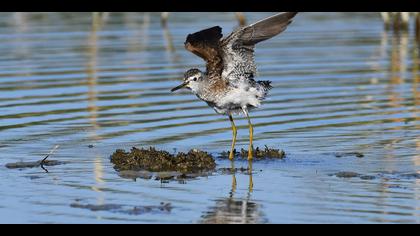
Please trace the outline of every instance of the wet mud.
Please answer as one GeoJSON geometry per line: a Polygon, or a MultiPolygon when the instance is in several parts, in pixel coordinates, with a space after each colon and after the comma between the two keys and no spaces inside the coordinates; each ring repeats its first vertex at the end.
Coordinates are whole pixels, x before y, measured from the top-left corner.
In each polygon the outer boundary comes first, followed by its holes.
{"type": "Polygon", "coordinates": [[[114,165],[114,167],[117,171],[132,170],[139,171],[162,172],[169,172],[171,171],[183,173],[195,173],[215,170],[216,164],[212,156],[206,152],[194,149],[186,153],[180,152],[175,155],[168,152],[167,151],[157,150],[153,147],[139,149],[134,147],[128,152],[120,149],[115,151],[111,156],[111,161],[114,165]]]}
{"type": "MultiPolygon", "coordinates": [[[[110,157],[111,162],[120,177],[135,180],[139,178],[148,180],[152,179],[164,182],[174,181],[183,181],[211,175],[214,173],[224,174],[241,173],[259,172],[263,170],[251,170],[245,167],[235,168],[216,168],[215,158],[210,154],[206,152],[194,149],[186,153],[181,152],[173,154],[163,150],[158,150],[154,147],[144,148],[138,148],[134,147],[128,152],[121,149],[116,150],[110,157]]],[[[270,148],[266,146],[262,148],[257,147],[254,151],[254,161],[270,159],[282,159],[286,157],[284,150],[270,148]]],[[[244,149],[235,153],[235,158],[240,159],[248,159],[248,151],[244,149]]],[[[228,158],[230,152],[222,152],[218,157],[222,159],[228,158]]]]}
{"type": "Polygon", "coordinates": [[[216,166],[213,156],[206,152],[193,149],[186,153],[180,152],[176,154],[171,154],[167,151],[157,150],[153,147],[139,149],[134,147],[128,152],[120,149],[115,151],[111,156],[111,161],[114,165],[114,169],[118,171],[118,175],[123,178],[136,180],[137,178],[146,179],[153,179],[165,182],[172,180],[183,180],[196,178],[200,176],[208,176],[215,170],[216,166]]]}
{"type": "MultiPolygon", "coordinates": [[[[270,148],[268,146],[264,146],[264,148],[259,148],[261,147],[254,148],[253,153],[253,161],[257,160],[278,159],[282,159],[286,158],[286,154],[284,151],[280,149],[270,148]]],[[[248,150],[243,148],[239,151],[236,151],[236,149],[234,149],[234,157],[236,158],[243,159],[247,159],[248,157],[248,150]]],[[[221,158],[229,158],[229,153],[231,152],[227,151],[226,152],[222,152],[220,155],[221,158]]]]}

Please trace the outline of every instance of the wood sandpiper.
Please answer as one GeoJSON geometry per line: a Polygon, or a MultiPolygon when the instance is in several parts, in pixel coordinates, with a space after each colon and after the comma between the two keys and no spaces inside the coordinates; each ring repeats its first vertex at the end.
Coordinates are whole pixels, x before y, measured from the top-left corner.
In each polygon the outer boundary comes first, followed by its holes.
{"type": "Polygon", "coordinates": [[[219,114],[229,115],[228,116],[232,126],[233,136],[229,158],[231,161],[234,157],[234,149],[236,141],[237,130],[232,115],[243,112],[247,118],[249,127],[249,139],[248,160],[252,160],[253,154],[253,129],[249,114],[249,111],[260,106],[262,100],[264,100],[272,86],[270,85],[271,81],[257,81],[253,78],[256,74],[256,66],[254,58],[254,48],[257,43],[271,38],[283,32],[292,21],[292,18],[298,13],[294,12],[287,12],[274,15],[247,26],[239,28],[223,39],[221,27],[217,26],[210,28],[188,35],[185,44],[185,48],[189,51],[202,58],[206,63],[206,71],[203,72],[196,68],[188,70],[184,75],[184,79],[182,84],[172,89],[172,92],[182,88],[188,88],[199,98],[204,101],[219,114]]]}

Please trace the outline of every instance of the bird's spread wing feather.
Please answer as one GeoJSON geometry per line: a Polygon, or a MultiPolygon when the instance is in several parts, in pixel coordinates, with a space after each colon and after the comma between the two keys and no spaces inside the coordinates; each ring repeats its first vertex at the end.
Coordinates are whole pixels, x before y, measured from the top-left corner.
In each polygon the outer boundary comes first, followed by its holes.
{"type": "Polygon", "coordinates": [[[208,75],[210,78],[214,76],[220,75],[223,68],[222,60],[222,56],[220,52],[220,40],[223,36],[221,27],[217,26],[210,28],[197,32],[193,34],[189,34],[185,42],[185,48],[189,51],[200,57],[206,61],[206,67],[208,75]]]}
{"type": "Polygon", "coordinates": [[[294,12],[287,12],[285,13],[280,13],[257,22],[246,27],[240,28],[232,33],[221,41],[223,65],[222,77],[230,82],[239,81],[243,79],[248,80],[253,78],[256,72],[256,67],[254,59],[254,50],[255,44],[273,37],[284,31],[291,22],[293,17],[298,13],[294,12]]]}
{"type": "Polygon", "coordinates": [[[251,80],[256,72],[256,68],[254,60],[254,48],[257,43],[268,39],[284,31],[291,22],[291,19],[298,13],[292,12],[280,13],[262,20],[250,25],[239,29],[231,33],[230,35],[223,39],[222,31],[221,27],[217,26],[210,28],[188,35],[185,44],[185,48],[189,51],[200,57],[206,61],[206,67],[208,78],[219,78],[222,74],[222,78],[230,82],[242,78],[251,80]]]}
{"type": "Polygon", "coordinates": [[[241,31],[240,40],[242,40],[243,44],[248,45],[254,45],[259,42],[266,40],[279,34],[284,31],[287,27],[292,21],[290,20],[298,13],[294,12],[288,12],[284,13],[280,13],[262,20],[255,23],[246,27],[241,31]]]}

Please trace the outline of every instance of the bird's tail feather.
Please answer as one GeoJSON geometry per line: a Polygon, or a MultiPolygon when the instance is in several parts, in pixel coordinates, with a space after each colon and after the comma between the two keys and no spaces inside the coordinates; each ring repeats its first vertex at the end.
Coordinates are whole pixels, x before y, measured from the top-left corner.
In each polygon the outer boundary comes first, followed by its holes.
{"type": "Polygon", "coordinates": [[[271,81],[257,81],[258,84],[263,87],[264,90],[267,91],[273,88],[271,85],[271,81]]]}

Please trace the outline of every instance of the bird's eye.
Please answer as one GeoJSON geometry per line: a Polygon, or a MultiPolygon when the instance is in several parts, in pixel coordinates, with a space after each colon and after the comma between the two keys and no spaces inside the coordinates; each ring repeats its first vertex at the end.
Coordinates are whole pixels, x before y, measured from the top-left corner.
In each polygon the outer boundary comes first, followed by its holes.
{"type": "Polygon", "coordinates": [[[197,81],[197,77],[195,77],[194,76],[193,81],[197,81]]]}

